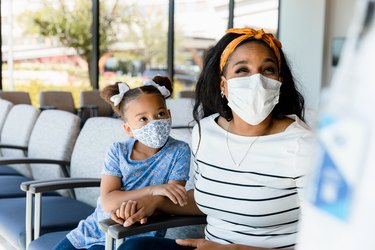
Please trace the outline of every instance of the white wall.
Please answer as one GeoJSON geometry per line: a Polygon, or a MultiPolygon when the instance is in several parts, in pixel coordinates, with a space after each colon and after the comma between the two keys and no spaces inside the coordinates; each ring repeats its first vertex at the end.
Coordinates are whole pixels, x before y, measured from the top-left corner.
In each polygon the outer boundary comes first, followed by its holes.
{"type": "Polygon", "coordinates": [[[319,105],[320,88],[322,80],[323,68],[324,37],[325,27],[325,22],[326,0],[280,0],[280,7],[279,37],[283,45],[283,49],[288,59],[295,77],[301,85],[301,91],[305,99],[307,108],[317,110],[319,105]]]}
{"type": "Polygon", "coordinates": [[[335,71],[335,67],[332,67],[332,44],[333,38],[338,37],[343,37],[347,36],[348,29],[352,20],[351,21],[356,5],[357,0],[328,0],[326,7],[326,23],[325,40],[323,72],[322,86],[329,86],[330,82],[335,71]]]}

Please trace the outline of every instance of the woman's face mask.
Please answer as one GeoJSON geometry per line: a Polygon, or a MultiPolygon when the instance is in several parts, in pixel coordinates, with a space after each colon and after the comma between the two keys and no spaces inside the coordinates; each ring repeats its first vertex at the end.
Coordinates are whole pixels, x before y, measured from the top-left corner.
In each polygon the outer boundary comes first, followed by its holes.
{"type": "Polygon", "coordinates": [[[171,128],[171,119],[169,118],[167,119],[152,120],[142,127],[138,129],[132,129],[129,124],[129,128],[130,127],[134,137],[136,139],[143,144],[151,148],[160,148],[165,145],[167,141],[170,134],[171,128]]]}
{"type": "Polygon", "coordinates": [[[252,125],[256,125],[262,122],[272,111],[279,100],[281,82],[264,76],[260,74],[255,74],[250,76],[234,78],[227,80],[228,92],[228,106],[243,120],[252,125]]]}

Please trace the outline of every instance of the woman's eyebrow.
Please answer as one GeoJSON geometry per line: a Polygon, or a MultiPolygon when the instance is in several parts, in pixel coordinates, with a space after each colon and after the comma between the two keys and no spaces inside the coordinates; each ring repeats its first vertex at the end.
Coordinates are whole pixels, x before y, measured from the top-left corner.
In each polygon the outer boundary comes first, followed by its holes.
{"type": "Polygon", "coordinates": [[[249,62],[246,60],[243,60],[239,61],[235,63],[234,63],[233,67],[234,66],[241,64],[246,64],[249,62]]]}
{"type": "Polygon", "coordinates": [[[268,57],[263,60],[264,64],[266,62],[272,62],[276,64],[277,64],[277,60],[276,62],[275,59],[271,57],[268,57]]]}

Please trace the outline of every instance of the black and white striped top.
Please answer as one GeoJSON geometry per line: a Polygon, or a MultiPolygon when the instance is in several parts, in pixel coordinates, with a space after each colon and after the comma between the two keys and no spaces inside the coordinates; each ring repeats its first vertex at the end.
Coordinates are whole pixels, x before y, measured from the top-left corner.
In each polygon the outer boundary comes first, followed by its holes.
{"type": "MultiPolygon", "coordinates": [[[[300,213],[301,189],[306,181],[306,174],[310,169],[313,141],[313,135],[304,123],[295,116],[290,117],[295,120],[283,133],[259,137],[251,147],[245,159],[239,167],[234,164],[230,155],[226,141],[227,132],[215,122],[216,114],[201,120],[201,138],[198,151],[197,150],[199,135],[197,126],[193,129],[192,140],[192,151],[194,156],[195,174],[195,199],[198,206],[207,216],[206,238],[221,243],[235,243],[258,247],[277,248],[293,247],[296,243],[298,222],[300,213]]],[[[236,162],[240,161],[255,138],[235,135],[229,133],[229,147],[236,162]]]]}

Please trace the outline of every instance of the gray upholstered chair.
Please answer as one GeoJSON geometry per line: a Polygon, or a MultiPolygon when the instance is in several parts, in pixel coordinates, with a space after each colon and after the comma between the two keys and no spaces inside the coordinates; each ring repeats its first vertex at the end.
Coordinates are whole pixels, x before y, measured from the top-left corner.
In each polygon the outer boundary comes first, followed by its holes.
{"type": "Polygon", "coordinates": [[[180,128],[189,127],[193,127],[194,124],[193,119],[192,112],[193,114],[193,106],[194,100],[190,98],[186,98],[170,99],[170,98],[166,100],[166,102],[167,106],[171,113],[172,121],[172,126],[173,128],[177,128],[182,127],[180,128]]]}
{"type": "MultiPolygon", "coordinates": [[[[33,179],[38,180],[63,177],[67,177],[69,171],[68,167],[74,144],[79,133],[79,120],[78,116],[65,111],[55,110],[47,110],[39,115],[33,129],[29,140],[27,156],[14,158],[0,158],[0,165],[30,164],[32,178],[20,175],[0,175],[0,182],[3,186],[0,190],[0,198],[25,197],[25,193],[20,189],[20,184],[25,181],[28,181],[33,179]]],[[[4,203],[1,200],[1,205],[4,203]]]]}
{"type": "Polygon", "coordinates": [[[103,100],[100,95],[100,91],[96,89],[97,90],[91,90],[81,91],[80,96],[80,108],[81,112],[88,112],[89,117],[99,116],[112,117],[113,115],[113,110],[110,104],[103,100]],[[96,110],[96,114],[95,112],[94,110],[96,110]]]}
{"type": "MultiPolygon", "coordinates": [[[[37,201],[42,192],[61,189],[74,188],[75,199],[63,197],[54,198],[45,197],[42,201],[42,208],[47,208],[58,205],[58,209],[54,213],[53,218],[58,221],[60,229],[76,227],[80,219],[85,219],[89,214],[82,215],[82,211],[89,211],[91,214],[95,207],[99,194],[100,179],[105,156],[110,146],[113,142],[127,140],[128,138],[122,127],[122,120],[114,118],[104,117],[94,117],[88,119],[83,127],[75,145],[70,166],[71,172],[71,178],[61,179],[46,182],[26,183],[25,190],[28,190],[28,195],[34,195],[37,201]],[[71,213],[72,207],[76,207],[74,215],[71,213]],[[75,220],[75,224],[69,224],[75,220]],[[66,223],[62,223],[65,219],[66,223]]],[[[28,248],[41,250],[46,249],[50,249],[58,242],[63,239],[68,231],[63,230],[55,232],[41,235],[35,234],[33,240],[28,248]]],[[[43,224],[44,210],[41,215],[35,218],[42,218],[41,225],[41,230],[39,230],[39,221],[35,221],[33,230],[30,223],[26,232],[28,236],[28,243],[32,240],[31,232],[36,232],[43,231],[43,224]]],[[[35,213],[38,213],[38,202],[35,203],[35,213]]],[[[32,211],[28,210],[28,215],[32,211]]]]}
{"type": "MultiPolygon", "coordinates": [[[[15,158],[27,156],[27,149],[32,130],[36,122],[40,112],[40,110],[31,105],[23,104],[19,104],[13,106],[8,115],[1,132],[1,139],[0,148],[2,157],[11,157],[15,158]]],[[[19,166],[15,165],[10,166],[0,166],[0,175],[23,175],[28,177],[32,177],[31,172],[29,165],[23,165],[19,166]]]]}
{"type": "Polygon", "coordinates": [[[51,109],[63,110],[72,113],[76,114],[77,113],[77,109],[75,107],[73,96],[71,92],[67,91],[41,91],[39,94],[40,109],[42,110],[51,109]]]}
{"type": "Polygon", "coordinates": [[[183,90],[179,92],[179,97],[182,98],[189,98],[194,99],[195,97],[195,91],[193,90],[183,90]]]}
{"type": "Polygon", "coordinates": [[[78,111],[79,116],[81,119],[81,127],[82,127],[88,118],[92,117],[100,116],[109,117],[113,117],[113,110],[110,104],[109,104],[101,98],[99,90],[95,89],[96,90],[91,90],[81,91],[80,96],[80,107],[78,111]]]}
{"type": "Polygon", "coordinates": [[[27,104],[31,105],[32,104],[30,96],[28,92],[22,91],[0,91],[0,98],[3,99],[7,100],[14,104],[14,105],[19,104],[27,104]]]}
{"type": "Polygon", "coordinates": [[[2,99],[0,99],[0,132],[1,132],[7,116],[9,112],[13,105],[12,103],[6,100],[2,99]]]}
{"type": "MultiPolygon", "coordinates": [[[[68,112],[59,110],[47,110],[41,112],[33,129],[28,146],[28,156],[26,157],[15,159],[4,158],[0,159],[0,164],[26,163],[30,164],[34,180],[42,180],[54,178],[59,178],[68,176],[68,168],[75,142],[79,133],[79,120],[78,116],[68,112]]],[[[1,193],[2,191],[6,196],[9,189],[8,194],[15,191],[11,187],[16,188],[23,193],[22,197],[4,198],[0,198],[0,235],[17,249],[25,249],[25,230],[26,226],[25,221],[26,201],[30,197],[25,197],[25,193],[20,188],[20,183],[31,179],[24,176],[0,176],[0,183],[2,183],[1,193]]],[[[55,224],[62,221],[53,218],[59,207],[56,203],[54,206],[44,208],[50,216],[43,222],[47,229],[52,230],[56,230],[55,224]]],[[[56,199],[56,197],[64,197],[55,193],[52,195],[43,197],[43,199],[56,199]]],[[[77,216],[82,214],[77,210],[77,216]]]]}

